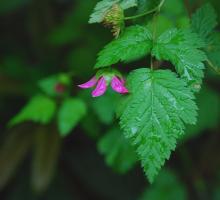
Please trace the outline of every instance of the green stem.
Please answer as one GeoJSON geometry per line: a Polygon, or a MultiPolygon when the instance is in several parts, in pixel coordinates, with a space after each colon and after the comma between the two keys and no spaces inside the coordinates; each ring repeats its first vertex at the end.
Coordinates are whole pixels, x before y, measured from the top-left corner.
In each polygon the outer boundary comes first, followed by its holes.
{"type": "Polygon", "coordinates": [[[165,1],[166,0],[161,0],[160,4],[156,7],[151,10],[148,11],[144,13],[142,13],[138,15],[127,17],[124,18],[124,20],[129,20],[134,19],[145,16],[146,15],[150,14],[154,12],[160,11],[160,9],[164,3],[165,1]]]}
{"type": "Polygon", "coordinates": [[[212,60],[207,59],[207,62],[210,67],[219,75],[220,75],[220,69],[218,69],[218,67],[214,65],[211,61],[212,60]]]}
{"type": "MultiPolygon", "coordinates": [[[[153,18],[153,30],[152,37],[153,47],[156,39],[157,22],[157,17],[160,11],[160,9],[159,9],[154,13],[153,18]]],[[[154,67],[153,56],[151,54],[151,68],[153,71],[154,67]]]]}

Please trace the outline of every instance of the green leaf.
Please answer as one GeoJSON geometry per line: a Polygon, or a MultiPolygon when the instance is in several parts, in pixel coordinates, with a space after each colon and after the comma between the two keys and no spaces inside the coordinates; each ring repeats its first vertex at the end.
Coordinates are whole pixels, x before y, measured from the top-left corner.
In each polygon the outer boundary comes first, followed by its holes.
{"type": "Polygon", "coordinates": [[[120,1],[120,5],[124,10],[134,7],[136,7],[138,3],[137,4],[137,0],[122,0],[120,1]]]}
{"type": "MultiPolygon", "coordinates": [[[[158,15],[157,18],[157,28],[155,32],[155,37],[156,37],[161,34],[168,29],[172,28],[174,24],[173,23],[169,18],[163,15],[158,15]]],[[[154,32],[154,21],[152,20],[147,24],[147,28],[152,32],[154,32]]]]}
{"type": "Polygon", "coordinates": [[[103,0],[99,2],[98,2],[94,9],[94,10],[90,17],[89,23],[98,23],[102,22],[105,15],[108,10],[115,4],[119,4],[123,10],[136,6],[137,6],[137,0],[103,0]]]}
{"type": "Polygon", "coordinates": [[[130,92],[130,94],[125,101],[121,111],[120,124],[126,137],[131,139],[133,144],[136,148],[138,154],[145,172],[150,182],[152,182],[166,159],[170,157],[171,150],[174,150],[176,146],[176,141],[184,132],[184,123],[191,124],[196,124],[197,108],[193,100],[194,98],[193,94],[186,85],[185,81],[177,78],[175,74],[169,70],[159,70],[153,71],[146,68],[142,68],[133,71],[129,76],[127,80],[127,86],[130,92]]]}
{"type": "Polygon", "coordinates": [[[99,54],[95,68],[97,68],[109,66],[116,63],[120,61],[124,61],[126,62],[140,58],[148,54],[150,51],[152,47],[152,36],[149,30],[145,27],[136,25],[137,26],[132,26],[127,28],[125,31],[118,39],[114,40],[110,43],[104,47],[104,48],[99,54]]]}
{"type": "Polygon", "coordinates": [[[175,67],[180,76],[191,86],[193,90],[199,90],[202,82],[204,65],[203,63],[206,59],[205,53],[198,48],[204,47],[204,42],[194,33],[190,31],[186,30],[170,29],[161,35],[156,42],[153,49],[152,53],[157,59],[170,61],[175,67]]]}
{"type": "Polygon", "coordinates": [[[106,94],[100,97],[93,100],[92,103],[92,107],[94,111],[94,112],[98,117],[101,122],[105,124],[111,124],[113,121],[115,117],[115,113],[116,105],[120,97],[119,95],[115,94],[115,92],[111,91],[107,91],[106,94]]]}
{"type": "Polygon", "coordinates": [[[210,38],[211,42],[210,47],[209,45],[207,49],[206,47],[206,53],[209,60],[211,61],[215,68],[215,71],[219,72],[220,75],[220,55],[219,57],[220,53],[220,34],[218,33],[215,34],[213,34],[210,38]]]}
{"type": "Polygon", "coordinates": [[[190,125],[186,127],[186,133],[183,138],[184,140],[189,139],[198,135],[205,131],[207,129],[211,129],[215,128],[219,124],[220,118],[220,96],[218,93],[207,87],[204,87],[198,95],[196,100],[197,104],[200,109],[198,111],[198,121],[196,125],[197,126],[194,126],[190,125]]]}
{"type": "Polygon", "coordinates": [[[192,18],[191,29],[201,37],[205,42],[207,39],[207,38],[216,26],[217,24],[217,15],[214,9],[211,4],[207,3],[196,11],[195,14],[193,14],[192,18]]]}
{"type": "Polygon", "coordinates": [[[72,98],[68,98],[70,99],[66,99],[62,104],[58,113],[58,125],[60,133],[63,136],[65,136],[70,133],[70,132],[79,122],[84,116],[86,113],[86,106],[84,102],[80,99],[72,98]]]}
{"type": "Polygon", "coordinates": [[[98,144],[98,148],[99,152],[105,156],[105,160],[108,165],[118,172],[123,173],[125,173],[133,167],[137,160],[137,156],[134,149],[127,140],[119,128],[115,127],[108,132],[99,140],[98,144]]]}
{"type": "Polygon", "coordinates": [[[62,73],[54,75],[53,75],[43,79],[39,81],[38,80],[38,84],[40,88],[40,89],[48,95],[50,96],[54,96],[58,95],[58,92],[56,90],[56,85],[58,84],[62,84],[63,86],[67,86],[69,85],[71,80],[70,81],[70,77],[66,74],[62,73]]]}
{"type": "Polygon", "coordinates": [[[188,196],[187,193],[186,187],[181,183],[172,171],[165,169],[167,170],[162,170],[158,177],[155,181],[155,183],[146,189],[143,194],[139,200],[184,200],[188,199],[187,196],[188,196]]]}
{"type": "Polygon", "coordinates": [[[56,104],[53,100],[46,96],[40,95],[36,95],[38,96],[34,96],[29,102],[9,123],[9,125],[15,125],[21,123],[25,121],[32,121],[40,123],[45,124],[49,123],[52,119],[54,115],[56,108],[56,104]]]}
{"type": "Polygon", "coordinates": [[[151,10],[155,8],[160,4],[161,0],[149,0],[151,1],[147,0],[138,0],[138,8],[137,12],[140,14],[141,13],[143,13],[147,11],[151,10]]]}

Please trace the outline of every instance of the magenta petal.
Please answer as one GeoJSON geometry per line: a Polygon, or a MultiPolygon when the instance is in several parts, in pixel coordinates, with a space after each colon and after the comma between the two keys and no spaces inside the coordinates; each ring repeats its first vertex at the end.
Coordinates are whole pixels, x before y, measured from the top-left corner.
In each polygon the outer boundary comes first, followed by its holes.
{"type": "Polygon", "coordinates": [[[100,96],[104,94],[107,88],[107,86],[106,81],[104,77],[101,77],[98,82],[97,86],[93,92],[92,91],[92,96],[95,97],[96,97],[100,96]]]}
{"type": "Polygon", "coordinates": [[[94,87],[97,82],[95,75],[94,77],[87,82],[83,84],[77,86],[84,89],[93,87],[93,85],[94,87]]]}
{"type": "Polygon", "coordinates": [[[123,94],[128,93],[128,89],[124,86],[125,81],[123,80],[121,80],[115,76],[115,77],[112,78],[111,85],[112,89],[119,93],[123,94]]]}

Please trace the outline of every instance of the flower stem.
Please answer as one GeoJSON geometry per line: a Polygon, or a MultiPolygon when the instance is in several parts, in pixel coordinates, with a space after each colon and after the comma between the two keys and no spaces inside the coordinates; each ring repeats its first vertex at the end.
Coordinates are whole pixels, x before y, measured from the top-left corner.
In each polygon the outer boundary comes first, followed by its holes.
{"type": "MultiPolygon", "coordinates": [[[[159,9],[154,13],[153,18],[153,28],[152,39],[153,47],[156,39],[157,22],[157,18],[158,14],[160,11],[160,9],[159,9]]],[[[154,67],[154,62],[152,54],[151,56],[151,68],[153,71],[154,67]]]]}
{"type": "Polygon", "coordinates": [[[160,4],[156,7],[151,10],[148,11],[134,16],[126,17],[125,16],[124,20],[129,20],[134,19],[145,16],[146,15],[150,14],[154,12],[158,12],[162,6],[164,4],[165,0],[161,0],[160,4]]]}

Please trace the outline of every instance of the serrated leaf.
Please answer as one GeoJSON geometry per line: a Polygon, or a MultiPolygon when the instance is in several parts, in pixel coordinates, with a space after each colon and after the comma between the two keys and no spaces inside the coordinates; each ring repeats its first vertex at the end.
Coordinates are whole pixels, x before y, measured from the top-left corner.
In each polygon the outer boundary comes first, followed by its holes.
{"type": "Polygon", "coordinates": [[[217,15],[214,9],[211,4],[207,3],[196,11],[193,15],[192,18],[191,29],[201,37],[205,42],[210,33],[212,33],[213,29],[216,27],[217,23],[217,15]]]}
{"type": "Polygon", "coordinates": [[[99,140],[98,144],[98,148],[99,152],[105,156],[105,160],[108,165],[117,171],[121,173],[125,173],[133,167],[137,160],[137,156],[134,149],[127,140],[124,136],[122,132],[119,128],[115,127],[108,132],[99,140]]]}
{"type": "Polygon", "coordinates": [[[42,95],[38,95],[36,96],[35,96],[29,101],[27,105],[25,105],[23,109],[9,122],[9,125],[14,125],[27,121],[31,121],[40,123],[45,124],[49,123],[52,119],[54,115],[56,108],[56,103],[50,98],[46,96],[42,95]]]}
{"type": "Polygon", "coordinates": [[[184,200],[188,199],[187,196],[188,196],[187,193],[186,187],[181,183],[172,171],[165,169],[167,170],[162,170],[157,179],[156,179],[154,184],[147,188],[146,189],[143,194],[139,200],[184,200]]]}
{"type": "Polygon", "coordinates": [[[204,64],[202,62],[206,60],[206,56],[204,52],[199,49],[204,47],[204,42],[195,34],[188,30],[170,29],[161,35],[156,42],[153,48],[152,53],[157,59],[170,61],[175,67],[180,76],[191,86],[194,91],[200,89],[201,81],[202,83],[204,64]]]}
{"type": "Polygon", "coordinates": [[[169,70],[159,70],[153,71],[146,68],[135,70],[128,77],[127,82],[130,94],[125,101],[120,119],[120,124],[126,137],[131,139],[133,144],[135,146],[145,172],[150,182],[152,182],[166,159],[170,157],[170,152],[176,148],[176,141],[184,132],[184,123],[191,124],[195,124],[197,115],[196,110],[197,108],[193,100],[194,98],[193,94],[186,85],[185,81],[177,78],[175,74],[169,70]]]}
{"type": "Polygon", "coordinates": [[[137,6],[138,2],[137,4],[137,0],[121,0],[120,2],[120,6],[125,10],[130,8],[133,7],[137,6]]]}
{"type": "Polygon", "coordinates": [[[150,32],[147,28],[142,26],[136,25],[137,26],[132,26],[127,28],[123,34],[117,39],[112,41],[112,42],[105,46],[103,50],[99,53],[97,61],[95,68],[97,68],[109,66],[116,63],[120,61],[128,62],[132,60],[138,59],[148,54],[150,51],[152,47],[152,36],[150,32]]]}
{"type": "Polygon", "coordinates": [[[103,0],[99,2],[98,2],[94,9],[94,10],[90,17],[89,23],[98,23],[102,22],[105,15],[108,10],[115,4],[119,4],[123,10],[125,10],[132,7],[137,6],[137,0],[103,0]]]}
{"type": "Polygon", "coordinates": [[[84,116],[86,113],[86,106],[84,102],[80,99],[72,98],[68,98],[70,99],[66,99],[62,104],[58,113],[58,125],[60,133],[63,136],[65,136],[70,133],[70,132],[79,122],[84,116]]]}

